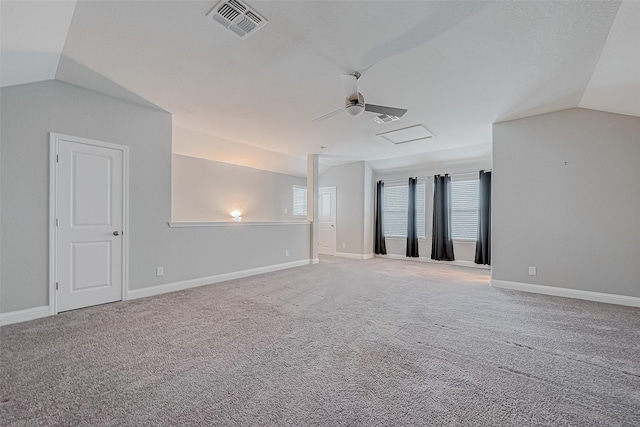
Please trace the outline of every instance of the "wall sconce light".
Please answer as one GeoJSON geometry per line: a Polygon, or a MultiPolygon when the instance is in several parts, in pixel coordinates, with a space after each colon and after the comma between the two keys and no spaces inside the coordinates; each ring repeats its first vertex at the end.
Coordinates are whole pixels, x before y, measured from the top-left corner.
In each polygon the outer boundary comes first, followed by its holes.
{"type": "Polygon", "coordinates": [[[236,222],[240,222],[242,219],[241,212],[237,210],[234,210],[230,212],[230,213],[233,218],[233,221],[236,222]]]}

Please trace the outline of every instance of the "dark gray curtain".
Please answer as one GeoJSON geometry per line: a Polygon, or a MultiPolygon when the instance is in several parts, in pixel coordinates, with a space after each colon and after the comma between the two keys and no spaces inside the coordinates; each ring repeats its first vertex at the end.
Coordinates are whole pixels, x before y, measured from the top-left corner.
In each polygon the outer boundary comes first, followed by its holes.
{"type": "Polygon", "coordinates": [[[433,213],[432,244],[431,259],[435,260],[454,261],[453,241],[451,235],[451,219],[450,215],[451,207],[451,188],[450,184],[451,180],[450,175],[446,174],[444,176],[438,175],[434,176],[434,192],[433,213]]]}
{"type": "Polygon", "coordinates": [[[475,264],[481,264],[490,265],[491,257],[491,172],[479,171],[479,204],[478,227],[478,234],[475,255],[475,264]]]}
{"type": "Polygon", "coordinates": [[[386,249],[384,233],[383,226],[383,211],[384,189],[384,185],[383,181],[378,181],[376,189],[376,198],[375,221],[374,246],[374,250],[375,254],[385,255],[387,254],[386,249]]]}
{"type": "Polygon", "coordinates": [[[406,251],[406,257],[419,257],[418,248],[418,242],[416,226],[416,190],[417,178],[409,178],[408,185],[408,207],[407,228],[406,251]]]}

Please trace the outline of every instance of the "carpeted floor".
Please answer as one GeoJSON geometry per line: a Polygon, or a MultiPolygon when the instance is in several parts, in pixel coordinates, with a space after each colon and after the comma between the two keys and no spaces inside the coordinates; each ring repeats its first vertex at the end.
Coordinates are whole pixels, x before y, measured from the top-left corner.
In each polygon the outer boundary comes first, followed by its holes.
{"type": "Polygon", "coordinates": [[[21,426],[54,425],[112,426],[117,425],[380,426],[384,425],[545,426],[640,426],[640,309],[489,288],[489,271],[386,259],[358,260],[325,257],[321,263],[154,297],[88,308],[1,328],[0,424],[21,426]]]}

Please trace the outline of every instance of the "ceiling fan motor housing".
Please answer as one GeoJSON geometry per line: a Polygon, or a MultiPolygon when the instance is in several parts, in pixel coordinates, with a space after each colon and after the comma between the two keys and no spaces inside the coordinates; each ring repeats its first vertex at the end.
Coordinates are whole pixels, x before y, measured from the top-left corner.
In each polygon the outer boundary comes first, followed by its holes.
{"type": "Polygon", "coordinates": [[[345,109],[346,113],[351,116],[354,117],[361,115],[364,112],[365,108],[364,98],[361,93],[358,92],[357,100],[355,97],[346,97],[345,109]]]}

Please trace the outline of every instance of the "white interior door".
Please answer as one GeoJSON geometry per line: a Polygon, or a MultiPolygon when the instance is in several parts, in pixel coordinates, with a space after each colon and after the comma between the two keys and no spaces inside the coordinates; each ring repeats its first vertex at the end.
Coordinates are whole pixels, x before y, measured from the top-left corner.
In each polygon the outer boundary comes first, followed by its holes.
{"type": "Polygon", "coordinates": [[[319,188],[318,215],[318,231],[319,253],[333,255],[336,253],[336,187],[319,188]]]}
{"type": "Polygon", "coordinates": [[[63,311],[121,300],[123,284],[124,225],[125,157],[126,150],[93,144],[85,140],[56,136],[54,144],[57,150],[56,210],[55,269],[56,293],[55,298],[57,311],[63,311]]]}

